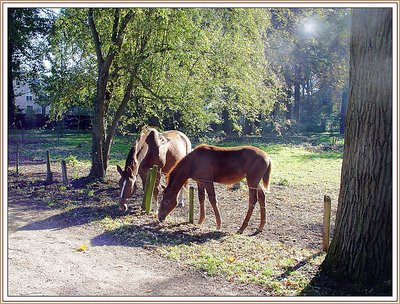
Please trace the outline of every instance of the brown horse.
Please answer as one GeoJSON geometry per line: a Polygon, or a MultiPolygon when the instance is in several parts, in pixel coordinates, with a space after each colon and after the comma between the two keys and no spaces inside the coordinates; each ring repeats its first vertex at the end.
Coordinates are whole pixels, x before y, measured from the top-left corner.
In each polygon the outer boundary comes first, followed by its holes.
{"type": "MultiPolygon", "coordinates": [[[[145,127],[141,132],[139,137],[135,142],[128,155],[125,165],[125,171],[118,165],[117,169],[121,176],[119,181],[120,191],[121,189],[119,206],[123,212],[127,210],[127,201],[133,194],[136,189],[137,174],[141,177],[144,189],[146,181],[146,178],[149,170],[153,165],[157,165],[159,170],[159,177],[161,172],[168,174],[176,164],[180,160],[191,151],[191,143],[186,135],[178,131],[173,130],[160,133],[155,129],[150,127],[145,127]]],[[[153,194],[153,198],[157,201],[159,183],[161,178],[156,178],[155,188],[153,194]]],[[[180,204],[183,204],[182,195],[180,195],[180,204]]]]}
{"type": "Polygon", "coordinates": [[[272,162],[271,159],[265,152],[258,148],[250,146],[228,147],[225,148],[206,145],[200,145],[181,160],[171,172],[169,176],[167,186],[164,191],[162,201],[159,207],[158,218],[161,223],[166,217],[177,205],[177,194],[189,177],[198,183],[198,194],[200,205],[200,215],[199,224],[203,223],[205,218],[205,210],[204,203],[206,190],[215,214],[216,218],[217,229],[220,229],[221,223],[220,213],[217,204],[213,182],[228,184],[233,184],[246,177],[247,182],[249,189],[249,202],[247,214],[238,232],[242,233],[247,226],[257,200],[260,204],[261,219],[258,231],[260,232],[264,227],[266,221],[265,200],[265,196],[263,188],[260,184],[261,179],[263,185],[268,192],[269,188],[272,162]]]}

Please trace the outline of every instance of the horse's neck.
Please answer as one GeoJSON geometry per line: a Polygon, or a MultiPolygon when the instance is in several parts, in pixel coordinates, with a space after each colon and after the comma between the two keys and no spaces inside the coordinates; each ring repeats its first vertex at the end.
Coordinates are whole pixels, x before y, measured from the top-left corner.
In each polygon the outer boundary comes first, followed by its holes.
{"type": "Polygon", "coordinates": [[[187,168],[188,163],[187,160],[186,161],[182,161],[178,163],[178,165],[174,168],[169,177],[169,179],[170,191],[174,191],[174,192],[178,193],[185,183],[189,178],[189,168],[187,168]]]}

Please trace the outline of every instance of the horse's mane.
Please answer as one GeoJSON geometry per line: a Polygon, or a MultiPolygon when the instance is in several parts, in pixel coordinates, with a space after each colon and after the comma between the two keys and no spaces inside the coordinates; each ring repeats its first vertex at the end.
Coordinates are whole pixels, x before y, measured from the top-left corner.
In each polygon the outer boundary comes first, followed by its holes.
{"type": "Polygon", "coordinates": [[[126,160],[125,167],[125,171],[126,171],[128,167],[132,167],[133,165],[134,156],[135,150],[135,145],[133,145],[132,148],[131,148],[126,160]]]}

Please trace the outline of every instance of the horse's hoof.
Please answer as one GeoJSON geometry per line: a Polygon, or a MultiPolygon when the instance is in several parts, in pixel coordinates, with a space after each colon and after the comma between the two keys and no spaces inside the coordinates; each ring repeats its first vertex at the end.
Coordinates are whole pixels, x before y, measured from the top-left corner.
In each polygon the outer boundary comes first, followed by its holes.
{"type": "Polygon", "coordinates": [[[121,209],[122,213],[125,213],[128,209],[128,208],[127,204],[122,205],[124,206],[120,206],[120,211],[121,209]]]}
{"type": "Polygon", "coordinates": [[[243,234],[243,230],[240,229],[235,233],[239,234],[243,234]]]}

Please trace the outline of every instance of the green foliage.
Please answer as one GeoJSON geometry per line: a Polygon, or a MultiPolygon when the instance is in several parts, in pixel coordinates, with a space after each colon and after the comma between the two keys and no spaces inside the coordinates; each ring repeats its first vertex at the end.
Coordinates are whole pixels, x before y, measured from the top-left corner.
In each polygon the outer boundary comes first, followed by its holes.
{"type": "Polygon", "coordinates": [[[342,101],[341,96],[348,81],[348,70],[350,23],[350,9],[291,8],[289,9],[270,9],[272,27],[268,28],[267,55],[273,66],[284,78],[287,87],[286,92],[286,98],[277,101],[271,120],[278,123],[280,134],[290,131],[309,131],[319,132],[339,129],[340,109],[342,101]]]}
{"type": "MultiPolygon", "coordinates": [[[[130,100],[121,119],[120,130],[129,125],[141,126],[149,123],[164,128],[181,128],[192,134],[198,134],[207,130],[212,122],[220,122],[221,109],[227,109],[232,117],[236,118],[242,114],[254,119],[260,111],[268,112],[276,94],[277,83],[272,72],[268,68],[264,54],[264,29],[268,26],[269,20],[267,13],[264,9],[180,8],[169,9],[157,8],[120,9],[120,19],[130,13],[134,15],[127,28],[121,49],[115,56],[110,71],[110,76],[107,88],[111,95],[107,102],[106,125],[110,125],[128,89],[128,85],[133,84],[130,100]]],[[[96,57],[91,35],[87,22],[88,9],[63,9],[60,14],[52,40],[51,60],[53,69],[50,81],[54,95],[53,114],[56,116],[75,106],[91,108],[96,86],[96,57]]],[[[101,43],[101,52],[103,56],[113,49],[111,41],[113,21],[116,13],[115,9],[93,9],[93,16],[98,32],[101,43]]]]}
{"type": "Polygon", "coordinates": [[[29,70],[34,68],[36,64],[41,64],[38,61],[38,57],[42,52],[39,54],[35,52],[37,46],[37,42],[41,40],[48,33],[51,28],[52,19],[52,15],[43,9],[37,8],[8,8],[8,49],[10,53],[11,61],[10,63],[13,71],[14,79],[20,79],[29,70]]]}
{"type": "Polygon", "coordinates": [[[69,156],[65,158],[66,163],[71,166],[74,166],[78,164],[78,161],[76,157],[72,155],[69,155],[69,156]]]}

